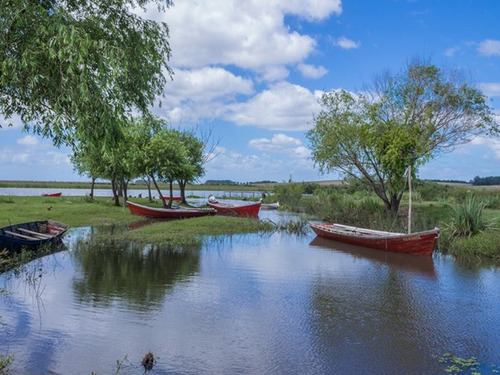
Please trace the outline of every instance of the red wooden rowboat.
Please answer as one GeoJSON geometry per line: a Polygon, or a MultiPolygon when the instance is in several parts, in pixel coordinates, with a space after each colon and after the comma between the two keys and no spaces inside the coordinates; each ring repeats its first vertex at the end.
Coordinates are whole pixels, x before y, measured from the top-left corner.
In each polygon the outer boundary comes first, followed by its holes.
{"type": "Polygon", "coordinates": [[[422,255],[431,256],[440,231],[439,228],[422,232],[418,232],[407,234],[373,230],[337,224],[329,224],[311,223],[310,225],[313,230],[318,236],[341,242],[375,249],[408,254],[422,255]]]}
{"type": "Polygon", "coordinates": [[[131,213],[135,215],[140,215],[153,218],[180,219],[204,216],[209,215],[213,215],[217,212],[213,209],[209,208],[185,208],[181,207],[177,208],[156,208],[142,205],[128,201],[127,203],[131,213]]]}
{"type": "Polygon", "coordinates": [[[229,215],[244,216],[258,216],[259,211],[261,206],[261,202],[252,203],[246,204],[238,204],[226,203],[215,201],[210,201],[209,199],[208,204],[209,206],[217,211],[217,213],[229,215]]]}
{"type": "MultiPolygon", "coordinates": [[[[179,196],[175,196],[171,198],[173,199],[172,200],[176,201],[180,201],[183,199],[179,196]]],[[[170,197],[168,196],[164,196],[162,197],[166,200],[170,200],[170,197]]]]}
{"type": "Polygon", "coordinates": [[[62,192],[59,192],[55,193],[47,193],[41,194],[41,196],[46,197],[60,197],[62,194],[62,192]]]}

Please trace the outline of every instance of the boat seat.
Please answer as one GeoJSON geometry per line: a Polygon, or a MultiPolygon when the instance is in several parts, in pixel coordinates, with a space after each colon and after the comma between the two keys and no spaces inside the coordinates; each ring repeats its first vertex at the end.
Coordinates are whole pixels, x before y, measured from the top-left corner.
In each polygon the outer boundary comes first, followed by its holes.
{"type": "Polygon", "coordinates": [[[10,231],[6,230],[4,230],[4,233],[14,237],[16,237],[28,240],[37,240],[37,238],[32,237],[24,235],[10,231]]]}
{"type": "Polygon", "coordinates": [[[53,237],[50,235],[33,231],[23,228],[17,228],[17,231],[25,233],[29,235],[36,236],[44,239],[53,237]]]}

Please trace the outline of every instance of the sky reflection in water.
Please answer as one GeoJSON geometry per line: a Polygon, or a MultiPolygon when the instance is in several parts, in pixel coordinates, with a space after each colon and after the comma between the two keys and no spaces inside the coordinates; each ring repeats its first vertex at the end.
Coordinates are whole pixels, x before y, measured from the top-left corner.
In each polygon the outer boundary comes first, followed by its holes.
{"type": "Polygon", "coordinates": [[[311,235],[299,236],[276,233],[269,235],[243,235],[206,238],[201,247],[182,250],[108,242],[103,228],[75,228],[66,239],[69,249],[38,260],[28,266],[35,271],[41,266],[44,275],[36,282],[27,282],[25,278],[1,276],[0,281],[9,292],[0,299],[0,353],[15,355],[14,374],[52,373],[61,374],[112,374],[117,361],[127,357],[120,375],[141,373],[140,360],[149,350],[158,357],[155,374],[195,374],[274,373],[278,374],[439,373],[444,369],[433,356],[451,352],[466,359],[476,355],[483,364],[499,364],[500,350],[497,339],[500,335],[500,274],[497,269],[464,267],[447,257],[435,255],[433,259],[371,251],[319,239],[311,235]]]}

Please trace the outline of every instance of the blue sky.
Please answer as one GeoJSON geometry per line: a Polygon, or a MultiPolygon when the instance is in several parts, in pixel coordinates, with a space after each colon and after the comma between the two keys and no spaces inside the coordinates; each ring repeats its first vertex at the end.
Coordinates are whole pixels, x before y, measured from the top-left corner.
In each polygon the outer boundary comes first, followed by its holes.
{"type": "MultiPolygon", "coordinates": [[[[318,99],[323,92],[342,88],[352,92],[359,91],[383,70],[398,71],[407,61],[417,57],[428,57],[438,66],[464,69],[471,76],[471,81],[487,94],[500,122],[500,0],[373,0],[369,1],[311,0],[176,0],[175,5],[162,14],[153,7],[149,8],[144,16],[169,23],[171,36],[173,81],[167,83],[161,108],[156,107],[151,110],[177,128],[195,128],[205,133],[211,130],[214,140],[218,140],[217,157],[206,165],[206,175],[201,179],[227,179],[241,182],[263,180],[287,181],[290,177],[295,181],[338,179],[336,174],[321,175],[314,167],[305,133],[313,126],[313,114],[319,112],[318,99]]],[[[13,119],[16,127],[0,129],[0,180],[15,180],[79,181],[88,179],[74,173],[69,161],[70,149],[53,147],[50,141],[22,131],[18,119],[13,119]]],[[[420,169],[420,178],[451,180],[469,180],[476,176],[500,176],[500,139],[478,138],[438,157],[420,169]]]]}

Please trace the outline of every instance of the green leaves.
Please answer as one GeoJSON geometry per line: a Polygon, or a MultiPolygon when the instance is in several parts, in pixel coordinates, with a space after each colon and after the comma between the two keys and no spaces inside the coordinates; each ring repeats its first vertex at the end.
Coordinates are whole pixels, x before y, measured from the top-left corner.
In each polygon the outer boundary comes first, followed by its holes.
{"type": "MultiPolygon", "coordinates": [[[[113,123],[126,120],[126,115],[133,107],[145,113],[157,94],[162,93],[166,80],[163,71],[168,75],[172,73],[167,63],[170,53],[168,41],[168,27],[164,24],[142,19],[130,11],[131,7],[137,5],[143,6],[152,1],[142,0],[45,1],[37,2],[26,0],[4,0],[0,6],[0,27],[3,31],[0,35],[0,112],[8,117],[18,113],[28,129],[50,138],[57,144],[64,143],[73,144],[76,139],[89,139],[113,142],[113,123]]],[[[160,5],[169,6],[171,1],[151,0],[160,5]]]]}
{"type": "Polygon", "coordinates": [[[410,166],[415,171],[428,160],[463,143],[467,142],[474,136],[480,134],[497,134],[499,129],[493,118],[492,109],[487,105],[485,95],[463,80],[458,72],[444,70],[421,61],[416,61],[406,66],[399,74],[383,74],[374,81],[372,89],[363,94],[357,95],[341,90],[324,94],[321,101],[322,109],[315,117],[315,126],[307,134],[313,153],[313,159],[323,172],[337,171],[366,183],[384,202],[388,211],[395,215],[407,184],[405,174],[410,166]]]}

